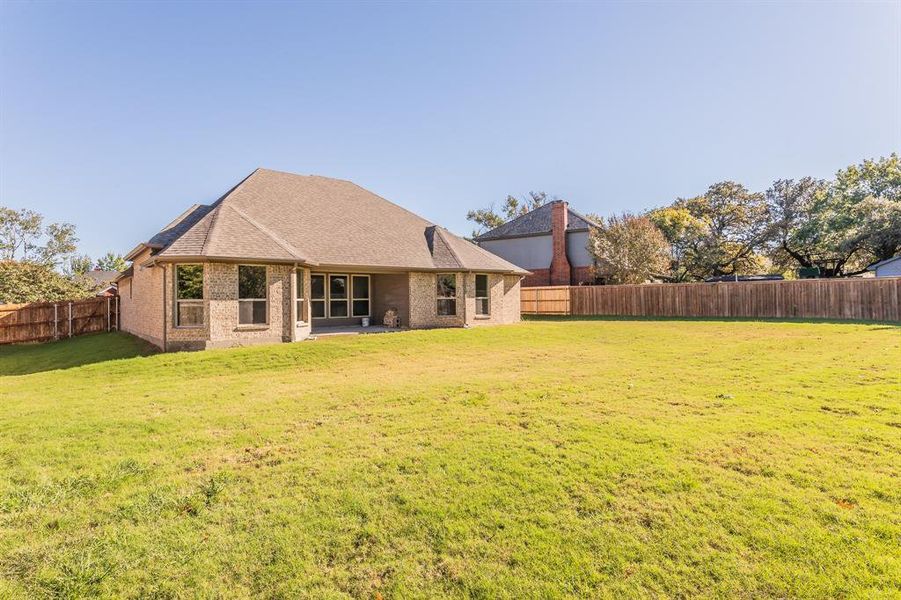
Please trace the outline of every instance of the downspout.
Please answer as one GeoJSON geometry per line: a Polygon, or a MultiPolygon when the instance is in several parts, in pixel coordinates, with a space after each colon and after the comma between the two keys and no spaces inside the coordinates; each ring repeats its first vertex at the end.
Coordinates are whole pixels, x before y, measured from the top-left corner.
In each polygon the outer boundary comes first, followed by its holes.
{"type": "Polygon", "coordinates": [[[297,282],[297,264],[296,261],[293,265],[293,270],[289,279],[291,288],[289,292],[290,308],[289,314],[291,319],[290,330],[290,342],[296,342],[296,333],[298,318],[299,315],[296,314],[297,306],[296,298],[297,282]]]}
{"type": "Polygon", "coordinates": [[[468,298],[467,300],[468,282],[468,273],[464,272],[463,290],[464,294],[463,311],[464,324],[464,328],[469,327],[467,316],[467,306],[468,298]]]}
{"type": "Polygon", "coordinates": [[[167,302],[166,283],[168,274],[166,265],[162,263],[161,267],[163,270],[162,300],[163,300],[163,351],[167,353],[167,331],[168,327],[167,314],[167,302]]]}

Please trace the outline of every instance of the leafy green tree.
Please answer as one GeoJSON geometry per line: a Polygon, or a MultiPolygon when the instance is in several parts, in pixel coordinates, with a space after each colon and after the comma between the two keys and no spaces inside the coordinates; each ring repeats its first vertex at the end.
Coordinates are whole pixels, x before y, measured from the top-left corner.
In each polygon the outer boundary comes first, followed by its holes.
{"type": "Polygon", "coordinates": [[[71,257],[70,257],[64,269],[64,273],[69,276],[83,275],[92,269],[93,261],[88,255],[76,255],[71,257]]]}
{"type": "Polygon", "coordinates": [[[478,229],[473,231],[473,237],[499,226],[519,216],[527,213],[557,198],[550,198],[547,193],[530,191],[528,195],[518,199],[511,195],[507,196],[499,212],[493,204],[486,208],[468,211],[466,218],[478,225],[478,229]]]}
{"type": "Polygon", "coordinates": [[[820,220],[824,228],[836,236],[836,250],[848,256],[856,256],[856,261],[847,260],[851,269],[863,270],[869,264],[892,257],[901,250],[901,158],[895,153],[877,160],[867,160],[838,171],[821,210],[820,220]]]}
{"type": "Polygon", "coordinates": [[[85,278],[64,276],[48,265],[26,261],[0,261],[0,304],[7,303],[49,302],[87,298],[95,295],[93,284],[85,278]]]}
{"type": "Polygon", "coordinates": [[[765,259],[759,254],[768,236],[767,208],[764,194],[750,192],[741,184],[729,181],[712,184],[704,195],[686,199],[679,199],[670,206],[651,211],[648,216],[660,229],[672,247],[672,263],[668,279],[674,281],[702,280],[711,276],[754,273],[765,267],[765,259]]]}
{"type": "Polygon", "coordinates": [[[661,230],[646,216],[638,216],[628,213],[603,219],[594,219],[600,226],[592,229],[589,235],[588,249],[594,260],[594,271],[597,276],[602,277],[612,284],[630,284],[643,283],[664,277],[670,265],[670,245],[661,230]]]}
{"type": "Polygon", "coordinates": [[[35,262],[56,267],[64,262],[67,257],[76,250],[77,239],[73,225],[66,223],[51,223],[44,226],[44,217],[37,212],[27,209],[15,210],[0,206],[0,260],[17,260],[35,262]]]}
{"type": "Polygon", "coordinates": [[[895,153],[887,158],[868,160],[839,171],[834,181],[827,183],[807,178],[797,181],[779,180],[766,192],[770,233],[771,255],[775,264],[787,267],[819,267],[821,276],[830,277],[853,275],[864,272],[869,264],[895,256],[901,249],[901,162],[895,153]]]}
{"type": "Polygon", "coordinates": [[[112,252],[108,252],[98,259],[96,266],[97,269],[105,271],[123,271],[127,268],[127,264],[121,255],[112,252]]]}
{"type": "Polygon", "coordinates": [[[824,254],[827,243],[823,232],[816,218],[816,208],[820,206],[828,188],[826,182],[807,177],[797,180],[777,180],[765,193],[766,197],[769,225],[769,254],[775,266],[780,270],[787,270],[799,266],[808,268],[817,266],[817,262],[824,254]]]}

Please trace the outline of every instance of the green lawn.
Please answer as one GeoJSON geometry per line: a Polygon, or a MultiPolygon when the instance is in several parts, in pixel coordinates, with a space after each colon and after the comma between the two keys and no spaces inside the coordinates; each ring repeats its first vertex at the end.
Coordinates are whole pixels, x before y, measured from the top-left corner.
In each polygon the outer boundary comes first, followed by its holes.
{"type": "Polygon", "coordinates": [[[246,349],[146,356],[147,347],[124,335],[107,334],[44,345],[0,349],[0,597],[386,597],[726,596],[731,597],[900,597],[901,582],[901,328],[876,324],[620,320],[548,321],[501,327],[348,337],[246,349]]]}

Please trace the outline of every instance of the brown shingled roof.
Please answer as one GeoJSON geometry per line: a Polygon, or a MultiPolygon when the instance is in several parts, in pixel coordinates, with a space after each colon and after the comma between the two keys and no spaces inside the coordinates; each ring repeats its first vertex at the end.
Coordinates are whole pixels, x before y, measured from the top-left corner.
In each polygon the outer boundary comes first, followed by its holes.
{"type": "Polygon", "coordinates": [[[149,240],[147,245],[157,249],[156,260],[177,260],[181,258],[195,258],[292,262],[313,265],[382,269],[487,271],[526,274],[524,270],[396,205],[348,181],[316,176],[304,176],[264,169],[258,169],[210,206],[194,206],[149,240]]]}

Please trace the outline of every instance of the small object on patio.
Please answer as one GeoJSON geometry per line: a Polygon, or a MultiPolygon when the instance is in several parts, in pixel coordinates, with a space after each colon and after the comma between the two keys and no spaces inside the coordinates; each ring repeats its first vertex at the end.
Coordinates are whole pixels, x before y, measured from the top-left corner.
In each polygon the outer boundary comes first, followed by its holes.
{"type": "Polygon", "coordinates": [[[393,308],[390,308],[386,310],[383,321],[383,326],[395,328],[399,327],[400,323],[398,315],[397,309],[393,308]]]}
{"type": "Polygon", "coordinates": [[[361,320],[361,326],[365,328],[370,326],[370,321],[369,317],[363,317],[361,320]]]}

